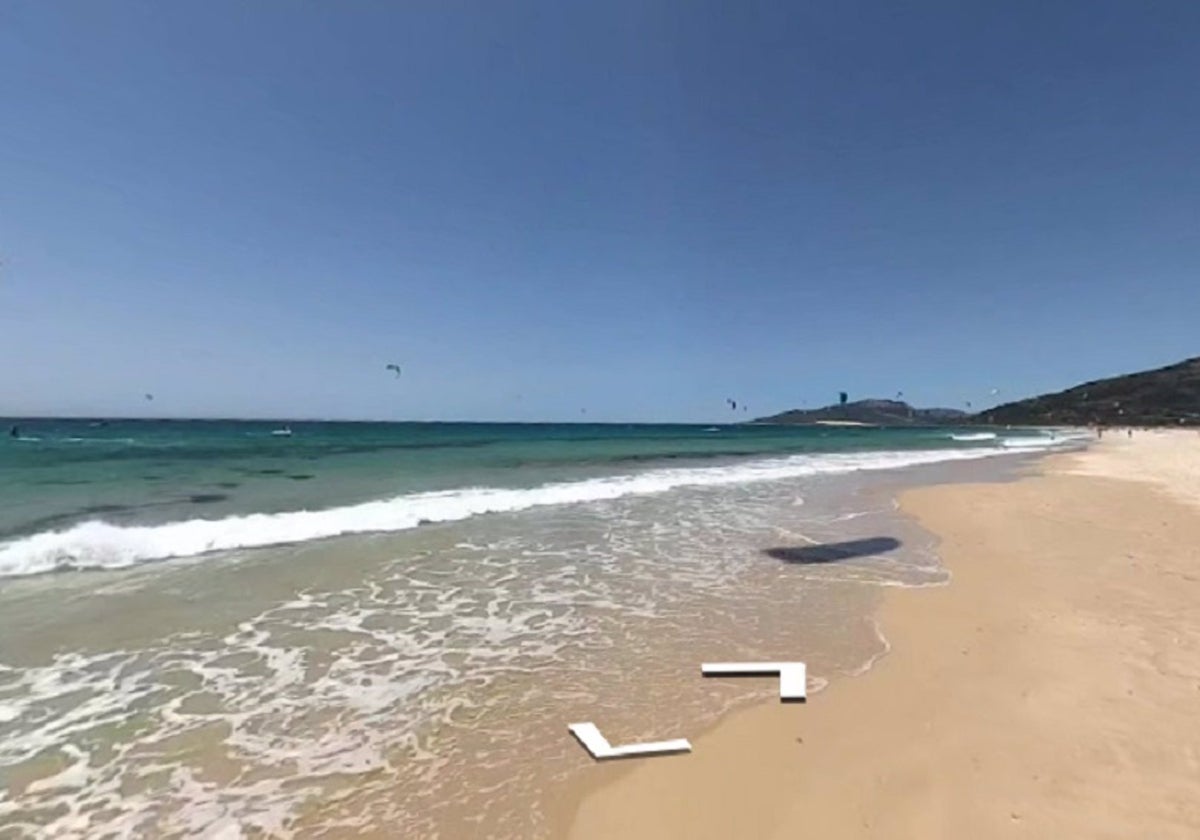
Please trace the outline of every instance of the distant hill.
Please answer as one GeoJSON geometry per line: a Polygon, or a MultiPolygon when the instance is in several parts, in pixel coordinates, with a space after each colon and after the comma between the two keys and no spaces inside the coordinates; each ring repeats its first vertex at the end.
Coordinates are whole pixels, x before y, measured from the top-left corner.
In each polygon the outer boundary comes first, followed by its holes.
{"type": "Polygon", "coordinates": [[[1021,425],[1087,425],[1092,424],[1154,426],[1200,425],[1200,356],[1162,368],[1084,383],[1063,391],[1001,405],[973,416],[970,422],[1021,425]]]}
{"type": "Polygon", "coordinates": [[[919,409],[897,400],[868,399],[809,410],[795,409],[771,416],[757,419],[753,423],[801,425],[836,422],[859,423],[878,426],[920,426],[961,424],[968,416],[966,412],[944,408],[919,409]]]}

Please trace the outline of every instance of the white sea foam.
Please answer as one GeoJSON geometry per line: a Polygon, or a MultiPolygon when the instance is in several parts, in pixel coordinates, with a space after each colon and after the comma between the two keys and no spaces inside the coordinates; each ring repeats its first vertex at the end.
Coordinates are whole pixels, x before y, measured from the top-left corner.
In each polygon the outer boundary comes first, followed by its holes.
{"type": "Polygon", "coordinates": [[[1002,446],[1007,448],[1026,449],[1030,449],[1045,448],[1063,444],[1066,441],[1046,436],[1048,437],[1029,437],[1009,438],[1002,441],[1002,446]]]}
{"type": "Polygon", "coordinates": [[[973,433],[951,434],[950,439],[961,442],[972,442],[993,440],[998,436],[994,433],[990,432],[982,432],[978,433],[973,433]]]}
{"type": "MultiPolygon", "coordinates": [[[[114,569],[146,562],[238,549],[297,543],[343,535],[407,530],[423,524],[461,520],[482,514],[515,512],[543,506],[576,504],[665,492],[676,488],[730,485],[869,470],[881,470],[1004,454],[1007,449],[993,447],[970,450],[929,450],[801,455],[713,467],[660,469],[639,473],[523,488],[471,488],[411,494],[384,500],[326,509],[232,516],[219,519],[194,519],[149,526],[122,526],[91,520],[65,530],[40,533],[0,544],[0,577],[30,575],[65,569],[114,569]]],[[[1065,442],[1044,438],[1041,446],[1065,442]]]]}

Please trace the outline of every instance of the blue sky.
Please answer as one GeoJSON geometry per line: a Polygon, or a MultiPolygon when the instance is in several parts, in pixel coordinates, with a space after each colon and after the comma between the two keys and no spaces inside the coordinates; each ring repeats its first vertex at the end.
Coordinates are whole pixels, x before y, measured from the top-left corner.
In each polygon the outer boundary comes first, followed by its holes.
{"type": "Polygon", "coordinates": [[[577,420],[678,420],[722,420],[728,396],[760,413],[899,391],[920,405],[984,404],[992,387],[1013,398],[1200,354],[1200,48],[1200,3],[829,3],[593,2],[60,2],[6,2],[0,12],[0,368],[0,414],[42,414],[577,420]],[[399,382],[383,367],[393,360],[405,366],[399,382]]]}

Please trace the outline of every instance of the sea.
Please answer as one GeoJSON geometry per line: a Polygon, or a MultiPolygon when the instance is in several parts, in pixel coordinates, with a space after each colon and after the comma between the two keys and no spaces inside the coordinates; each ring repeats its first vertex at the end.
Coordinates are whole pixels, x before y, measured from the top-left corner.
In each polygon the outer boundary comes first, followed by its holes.
{"type": "Polygon", "coordinates": [[[809,665],[810,690],[865,672],[888,647],[873,610],[885,588],[945,585],[934,538],[898,511],[897,493],[920,483],[1008,479],[1042,453],[1084,445],[1083,435],[1064,431],[709,425],[393,423],[10,419],[0,442],[0,838],[549,837],[554,830],[547,805],[594,766],[565,727],[594,721],[614,743],[696,736],[729,710],[778,693],[772,681],[700,679],[702,660],[802,660],[809,665]]]}

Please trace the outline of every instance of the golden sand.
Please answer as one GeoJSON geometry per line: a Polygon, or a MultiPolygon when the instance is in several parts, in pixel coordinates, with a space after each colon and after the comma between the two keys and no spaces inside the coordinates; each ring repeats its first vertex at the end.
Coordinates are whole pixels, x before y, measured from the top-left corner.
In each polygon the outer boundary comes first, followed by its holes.
{"type": "Polygon", "coordinates": [[[1200,437],[1193,433],[1114,435],[1086,453],[1048,458],[1042,474],[1009,484],[932,487],[906,493],[902,506],[943,539],[942,555],[954,578],[947,587],[889,592],[878,618],[893,650],[862,678],[842,679],[801,706],[769,702],[731,716],[695,741],[692,755],[596,766],[584,788],[562,798],[562,829],[575,839],[888,838],[1200,838],[1200,437]]]}

